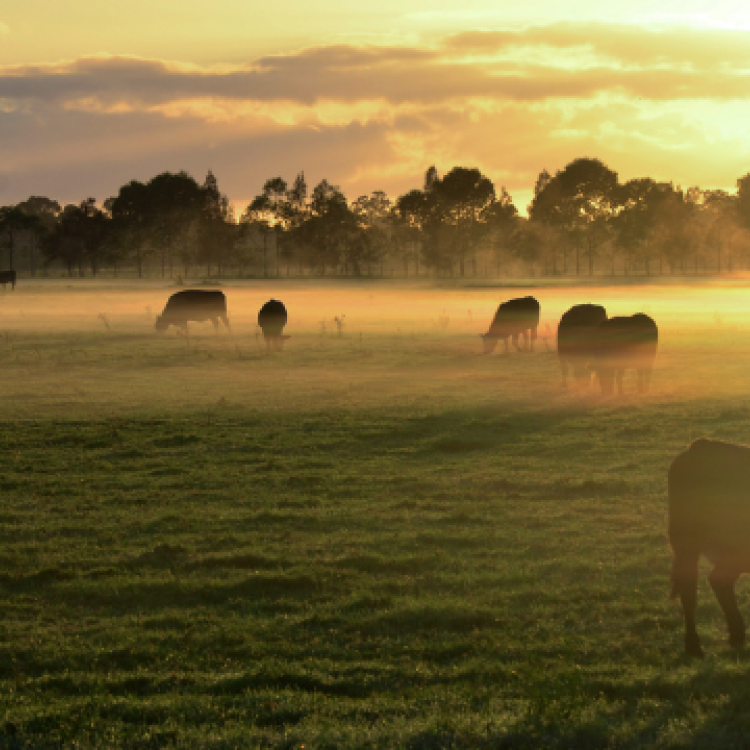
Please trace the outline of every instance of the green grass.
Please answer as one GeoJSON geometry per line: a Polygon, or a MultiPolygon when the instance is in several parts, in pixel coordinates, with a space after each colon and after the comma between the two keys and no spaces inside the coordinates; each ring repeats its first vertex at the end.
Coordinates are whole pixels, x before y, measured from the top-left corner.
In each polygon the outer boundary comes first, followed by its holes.
{"type": "Polygon", "coordinates": [[[378,309],[357,318],[353,301],[343,309],[351,326],[343,339],[318,333],[317,310],[302,320],[283,356],[267,358],[256,346],[250,315],[236,315],[236,346],[203,330],[189,342],[149,332],[140,301],[113,313],[110,333],[84,312],[43,320],[47,290],[3,298],[7,337],[0,336],[3,420],[0,424],[0,747],[30,747],[536,748],[745,747],[750,726],[750,655],[728,648],[721,613],[705,582],[700,583],[699,627],[709,656],[699,663],[683,658],[681,612],[668,598],[665,477],[670,460],[698,434],[749,443],[750,388],[746,388],[750,334],[743,320],[714,323],[716,300],[674,308],[655,292],[638,291],[662,325],[661,351],[650,397],[615,400],[560,390],[554,352],[474,357],[483,323],[457,317],[467,304],[456,300],[447,332],[429,324],[459,291],[426,292],[425,311],[401,324],[378,309]]]}

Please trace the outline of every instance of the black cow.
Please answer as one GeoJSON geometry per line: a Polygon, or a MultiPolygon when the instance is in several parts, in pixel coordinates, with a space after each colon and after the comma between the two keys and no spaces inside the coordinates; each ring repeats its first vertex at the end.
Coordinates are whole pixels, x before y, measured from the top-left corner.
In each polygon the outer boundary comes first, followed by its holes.
{"type": "Polygon", "coordinates": [[[669,509],[668,534],[674,557],[671,578],[672,596],[680,596],[685,622],[685,650],[690,655],[699,656],[703,654],[695,623],[699,558],[702,554],[714,565],[708,579],[726,618],[731,645],[738,647],[745,643],[745,623],[738,609],[734,587],[739,576],[750,571],[750,447],[699,438],[672,462],[668,476],[668,495],[669,509]]]}
{"type": "Polygon", "coordinates": [[[627,317],[614,317],[600,323],[597,329],[593,354],[589,366],[598,376],[603,395],[612,395],[616,384],[618,394],[623,395],[623,377],[625,369],[637,369],[637,390],[644,394],[649,388],[653,361],[656,354],[658,339],[658,329],[653,319],[642,313],[627,317]]]}
{"type": "Polygon", "coordinates": [[[13,290],[15,289],[17,276],[15,269],[8,271],[0,271],[0,282],[5,290],[7,284],[10,283],[13,290]]]}
{"type": "Polygon", "coordinates": [[[283,342],[290,337],[282,333],[283,329],[287,322],[287,311],[283,303],[275,299],[271,299],[263,305],[258,314],[258,325],[262,330],[266,345],[267,352],[275,351],[281,351],[283,347],[283,342]]]}
{"type": "Polygon", "coordinates": [[[522,298],[511,299],[501,304],[498,308],[488,332],[482,335],[484,353],[488,354],[495,350],[498,339],[503,339],[505,343],[505,350],[508,351],[508,337],[519,351],[518,336],[526,336],[526,346],[533,350],[533,343],[536,339],[540,316],[540,306],[537,300],[530,296],[522,298]]]}
{"type": "Polygon", "coordinates": [[[188,333],[188,321],[202,322],[208,320],[212,322],[216,333],[218,334],[219,320],[223,321],[226,328],[231,331],[227,315],[227,307],[225,295],[222,291],[202,290],[185,290],[173,294],[169,299],[161,316],[157,317],[155,327],[157,331],[164,331],[171,325],[181,328],[188,333]]]}
{"type": "Polygon", "coordinates": [[[558,355],[561,369],[562,385],[566,386],[568,366],[572,369],[574,379],[579,385],[588,384],[591,378],[591,372],[587,367],[591,360],[593,355],[598,326],[607,319],[606,309],[600,305],[588,304],[580,304],[572,307],[564,313],[559,322],[557,335],[558,343],[558,355]]]}

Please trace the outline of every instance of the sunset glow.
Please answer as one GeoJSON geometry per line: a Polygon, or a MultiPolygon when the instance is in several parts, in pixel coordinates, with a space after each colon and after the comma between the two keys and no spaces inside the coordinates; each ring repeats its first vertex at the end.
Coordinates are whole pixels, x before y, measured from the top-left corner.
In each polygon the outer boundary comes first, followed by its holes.
{"type": "Polygon", "coordinates": [[[521,8],[486,2],[466,2],[460,7],[425,2],[327,3],[324,9],[293,1],[280,13],[263,4],[224,0],[207,9],[170,1],[155,5],[137,0],[115,13],[109,6],[92,8],[76,0],[64,4],[36,1],[0,11],[0,202],[19,201],[36,192],[66,202],[92,194],[101,202],[128,179],[146,179],[161,171],[186,169],[200,179],[209,168],[240,211],[268,177],[305,171],[311,184],[325,176],[352,198],[379,188],[394,196],[420,184],[425,167],[476,166],[508,190],[523,211],[540,170],[556,171],[578,156],[596,156],[624,179],[646,175],[680,184],[734,190],[736,179],[750,170],[750,13],[736,2],[697,3],[628,3],[602,11],[600,4],[585,2],[527,2],[521,8]]]}

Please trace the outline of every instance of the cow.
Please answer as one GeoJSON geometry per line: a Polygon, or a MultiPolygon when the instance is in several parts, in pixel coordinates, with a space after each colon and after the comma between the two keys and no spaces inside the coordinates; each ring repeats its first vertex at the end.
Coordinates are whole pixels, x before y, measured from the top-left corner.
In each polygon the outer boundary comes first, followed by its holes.
{"type": "Polygon", "coordinates": [[[5,290],[7,284],[11,284],[11,287],[14,291],[16,284],[17,275],[15,270],[8,271],[0,271],[0,282],[5,290]]]}
{"type": "Polygon", "coordinates": [[[708,579],[726,618],[730,644],[739,648],[745,643],[745,623],[738,609],[735,593],[735,584],[741,574],[750,572],[750,447],[701,438],[674,459],[668,472],[668,537],[674,555],[671,577],[671,596],[680,598],[685,622],[685,653],[699,657],[703,654],[695,623],[699,557],[704,555],[713,566],[708,579]]]}
{"type": "Polygon", "coordinates": [[[283,347],[283,342],[291,337],[282,333],[283,329],[287,322],[287,311],[283,303],[275,299],[271,299],[263,305],[258,314],[258,324],[262,331],[266,345],[266,351],[269,353],[273,351],[281,351],[283,347]]]}
{"type": "Polygon", "coordinates": [[[567,383],[567,376],[568,366],[572,369],[573,377],[578,385],[589,384],[591,377],[591,371],[587,368],[594,353],[594,347],[598,326],[608,318],[605,308],[599,305],[591,304],[580,304],[572,307],[564,313],[559,322],[557,335],[558,345],[558,356],[560,364],[563,388],[567,383]]]}
{"type": "Polygon", "coordinates": [[[502,303],[498,308],[488,332],[482,335],[484,354],[488,354],[495,350],[498,339],[503,339],[505,344],[505,351],[508,352],[508,337],[516,348],[520,351],[518,340],[519,336],[524,336],[526,340],[526,346],[533,351],[533,343],[536,339],[540,315],[540,306],[537,300],[530,296],[522,298],[515,298],[502,303]]]}
{"type": "Polygon", "coordinates": [[[597,374],[603,395],[613,395],[616,384],[618,394],[623,395],[623,377],[625,369],[635,369],[637,373],[637,390],[643,394],[649,390],[652,366],[656,353],[658,341],[658,329],[653,319],[647,315],[639,313],[628,317],[614,317],[601,322],[597,328],[589,369],[597,374]]]}
{"type": "Polygon", "coordinates": [[[188,334],[188,321],[200,322],[211,320],[215,333],[218,333],[219,319],[223,322],[228,331],[231,331],[227,315],[227,309],[226,298],[223,292],[210,290],[184,290],[174,294],[169,298],[162,314],[156,318],[155,329],[160,332],[165,331],[170,325],[180,328],[188,334]]]}

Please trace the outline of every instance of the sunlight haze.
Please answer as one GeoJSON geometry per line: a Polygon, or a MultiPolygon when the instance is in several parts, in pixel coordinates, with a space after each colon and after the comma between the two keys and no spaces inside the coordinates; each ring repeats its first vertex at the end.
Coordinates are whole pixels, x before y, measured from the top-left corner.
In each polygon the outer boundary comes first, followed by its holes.
{"type": "Polygon", "coordinates": [[[353,5],[339,0],[321,5],[290,1],[279,11],[275,5],[224,0],[215,4],[135,1],[123,7],[70,0],[64,4],[38,1],[7,6],[0,14],[0,201],[19,201],[36,192],[70,203],[92,194],[101,202],[127,181],[183,168],[200,180],[211,168],[239,213],[269,177],[280,175],[288,179],[303,169],[312,185],[324,177],[342,188],[350,200],[380,188],[394,197],[420,184],[426,167],[476,166],[510,192],[521,213],[531,199],[536,176],[543,168],[553,172],[580,155],[600,158],[624,179],[647,175],[679,184],[731,190],[750,165],[748,88],[750,12],[738,2],[650,2],[614,3],[532,1],[520,4],[485,2],[380,2],[353,5]]]}

